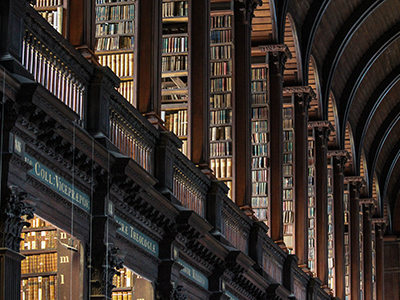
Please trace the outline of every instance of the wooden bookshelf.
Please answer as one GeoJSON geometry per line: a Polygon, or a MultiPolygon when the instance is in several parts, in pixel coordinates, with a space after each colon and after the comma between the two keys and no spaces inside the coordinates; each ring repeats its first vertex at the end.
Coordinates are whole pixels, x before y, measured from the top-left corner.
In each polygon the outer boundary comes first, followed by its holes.
{"type": "Polygon", "coordinates": [[[99,59],[99,63],[104,66],[108,66],[121,80],[118,90],[132,105],[134,100],[134,94],[133,90],[134,86],[133,78],[134,74],[134,54],[136,30],[136,0],[127,0],[117,1],[107,0],[96,0],[96,28],[95,32],[96,38],[96,45],[95,49],[99,59]]]}
{"type": "Polygon", "coordinates": [[[115,287],[112,291],[112,300],[131,300],[133,295],[134,287],[134,285],[136,281],[136,274],[134,273],[129,269],[125,267],[117,271],[120,273],[113,276],[113,284],[115,287]]]}
{"type": "Polygon", "coordinates": [[[315,133],[313,128],[308,130],[308,266],[311,273],[315,275],[316,271],[316,202],[315,179],[315,133]]]}
{"type": "Polygon", "coordinates": [[[218,179],[222,180],[230,189],[228,195],[232,200],[232,192],[233,172],[232,168],[233,148],[233,110],[234,98],[233,77],[233,60],[234,56],[233,37],[233,26],[234,18],[233,11],[227,8],[222,10],[213,10],[213,5],[210,20],[211,24],[210,41],[211,58],[210,101],[210,162],[211,168],[218,179]]]}
{"type": "Polygon", "coordinates": [[[34,7],[42,17],[48,21],[61,35],[63,32],[64,7],[63,2],[67,0],[37,0],[35,5],[34,6],[34,7]]]}
{"type": "Polygon", "coordinates": [[[295,237],[294,233],[295,213],[294,176],[294,129],[294,107],[292,101],[292,97],[284,99],[283,116],[283,226],[284,242],[289,252],[293,253],[295,243],[294,239],[295,237]]]}
{"type": "Polygon", "coordinates": [[[266,63],[263,64],[253,64],[251,72],[252,78],[251,86],[252,112],[252,204],[252,208],[256,217],[268,225],[269,213],[269,167],[268,163],[269,157],[269,108],[268,85],[268,69],[266,63]]]}
{"type": "Polygon", "coordinates": [[[350,262],[350,219],[349,221],[350,213],[350,205],[349,184],[344,183],[344,188],[343,200],[344,220],[344,235],[345,269],[345,300],[349,300],[351,295],[350,284],[351,280],[350,275],[351,277],[350,270],[351,267],[350,262]]]}
{"type": "Polygon", "coordinates": [[[334,231],[334,209],[333,186],[333,171],[332,160],[328,159],[327,172],[327,205],[328,227],[328,287],[333,291],[335,288],[335,257],[334,236],[335,236],[334,231]]]}
{"type": "Polygon", "coordinates": [[[68,295],[73,298],[79,294],[79,284],[75,285],[76,291],[70,294],[69,286],[74,283],[69,281],[71,277],[71,272],[75,272],[79,281],[79,270],[72,270],[72,259],[79,261],[79,242],[74,239],[68,234],[40,218],[36,216],[33,219],[28,221],[32,226],[23,229],[21,236],[20,250],[21,254],[25,255],[25,259],[21,263],[21,299],[25,300],[48,299],[57,299],[62,295],[68,295]]]}
{"type": "Polygon", "coordinates": [[[165,127],[179,137],[182,141],[182,152],[187,156],[188,120],[188,109],[190,105],[188,79],[189,72],[188,67],[190,51],[188,46],[189,36],[189,32],[188,27],[189,23],[188,12],[190,3],[187,1],[164,0],[162,6],[163,33],[162,40],[162,80],[161,84],[162,88],[162,111],[161,116],[165,123],[165,127]]]}

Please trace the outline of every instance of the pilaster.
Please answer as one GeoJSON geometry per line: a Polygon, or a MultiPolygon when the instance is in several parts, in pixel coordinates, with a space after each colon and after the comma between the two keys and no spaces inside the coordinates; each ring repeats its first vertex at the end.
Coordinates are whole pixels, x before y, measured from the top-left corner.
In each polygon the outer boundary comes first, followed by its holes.
{"type": "Polygon", "coordinates": [[[375,227],[375,241],[376,249],[375,247],[376,263],[376,279],[375,283],[376,287],[376,300],[381,300],[385,299],[385,290],[384,285],[385,287],[384,276],[384,245],[383,238],[385,233],[387,220],[383,218],[372,218],[372,222],[375,227]]]}

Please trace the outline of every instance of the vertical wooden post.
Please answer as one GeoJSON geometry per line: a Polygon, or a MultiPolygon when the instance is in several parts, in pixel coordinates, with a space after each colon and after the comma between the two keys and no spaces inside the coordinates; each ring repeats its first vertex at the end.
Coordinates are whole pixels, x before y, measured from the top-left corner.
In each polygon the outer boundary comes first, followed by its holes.
{"type": "Polygon", "coordinates": [[[373,219],[373,223],[375,227],[376,258],[376,292],[377,300],[385,300],[384,277],[384,253],[383,238],[386,226],[386,220],[381,218],[379,219],[373,219]]]}
{"type": "Polygon", "coordinates": [[[315,131],[315,156],[316,174],[315,178],[316,194],[316,264],[317,266],[316,271],[318,277],[322,282],[322,286],[326,288],[328,281],[328,254],[327,250],[328,234],[327,201],[327,141],[331,131],[333,131],[333,125],[328,121],[317,121],[313,122],[309,122],[309,127],[313,127],[315,131]]]}
{"type": "Polygon", "coordinates": [[[351,268],[350,275],[350,288],[352,300],[357,300],[360,296],[360,251],[362,251],[359,246],[359,239],[360,231],[359,216],[360,212],[359,197],[361,189],[364,184],[364,178],[357,176],[350,177],[346,177],[345,180],[349,182],[350,186],[350,192],[349,196],[350,202],[350,219],[349,223],[350,227],[350,264],[351,268]]]}
{"type": "Polygon", "coordinates": [[[282,92],[292,94],[294,98],[295,130],[295,134],[294,139],[296,147],[295,148],[295,168],[294,172],[295,178],[295,247],[295,253],[298,258],[299,267],[306,268],[308,263],[308,212],[307,201],[308,197],[306,188],[308,176],[308,153],[307,149],[308,145],[308,110],[309,104],[312,98],[316,95],[310,86],[300,86],[298,87],[285,87],[282,92]]]}
{"type": "Polygon", "coordinates": [[[234,0],[235,25],[234,23],[235,40],[240,42],[235,44],[235,57],[234,61],[235,71],[234,84],[235,82],[234,120],[233,118],[234,125],[233,129],[235,138],[234,141],[233,150],[235,164],[234,171],[234,199],[237,205],[243,209],[248,215],[252,215],[251,207],[251,109],[251,30],[253,13],[258,4],[262,2],[258,0],[248,0],[244,1],[234,0]]]}
{"type": "Polygon", "coordinates": [[[188,144],[188,156],[192,162],[201,167],[205,167],[209,165],[209,116],[210,82],[209,78],[210,72],[210,1],[199,1],[193,0],[190,2],[189,19],[190,34],[189,45],[190,52],[189,63],[189,97],[190,101],[188,115],[188,127],[189,131],[188,144]]]}
{"type": "Polygon", "coordinates": [[[137,24],[141,24],[138,27],[136,40],[138,41],[135,46],[135,92],[134,106],[143,114],[148,118],[151,123],[157,127],[162,127],[162,121],[160,117],[161,113],[161,49],[162,27],[162,0],[155,0],[151,1],[145,0],[137,0],[138,10],[137,24]]]}
{"type": "Polygon", "coordinates": [[[347,160],[350,156],[346,150],[334,150],[332,151],[328,151],[328,158],[332,156],[333,162],[333,186],[334,208],[334,233],[335,239],[334,243],[335,255],[334,253],[335,261],[335,296],[340,299],[345,299],[345,263],[344,256],[345,258],[344,241],[344,219],[343,196],[344,187],[343,183],[344,179],[344,166],[347,160]]]}
{"type": "Polygon", "coordinates": [[[374,213],[376,202],[373,198],[369,199],[363,198],[365,199],[360,199],[360,205],[362,206],[363,216],[363,262],[364,266],[363,270],[364,278],[364,300],[373,300],[373,287],[372,282],[373,278],[372,269],[372,217],[374,213]]]}
{"type": "Polygon", "coordinates": [[[269,45],[265,46],[259,46],[260,50],[266,52],[269,70],[270,80],[270,140],[274,142],[270,144],[270,154],[271,158],[270,168],[271,178],[270,185],[271,189],[270,200],[270,208],[271,212],[270,223],[270,236],[279,245],[284,248],[283,237],[283,154],[283,118],[282,114],[283,106],[283,73],[286,60],[291,58],[290,51],[286,45],[269,45]]]}

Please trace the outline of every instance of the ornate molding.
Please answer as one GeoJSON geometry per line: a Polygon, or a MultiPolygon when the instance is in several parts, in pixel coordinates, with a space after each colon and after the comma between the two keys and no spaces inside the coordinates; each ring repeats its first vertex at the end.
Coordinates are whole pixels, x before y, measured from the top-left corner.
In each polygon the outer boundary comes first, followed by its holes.
{"type": "Polygon", "coordinates": [[[23,221],[22,216],[27,216],[27,219],[33,219],[33,207],[22,201],[26,199],[27,193],[19,190],[17,187],[9,187],[9,193],[3,191],[1,196],[4,201],[1,206],[2,211],[0,217],[0,247],[10,249],[14,251],[19,252],[20,244],[21,240],[21,231],[24,226],[29,226],[28,222],[23,221]],[[9,195],[4,195],[7,193],[9,195]]]}
{"type": "Polygon", "coordinates": [[[359,205],[363,207],[362,208],[364,212],[369,214],[369,218],[371,218],[375,211],[377,203],[377,199],[375,198],[361,198],[359,202],[359,205]]]}
{"type": "Polygon", "coordinates": [[[235,3],[237,3],[239,12],[241,13],[242,22],[246,25],[246,24],[251,25],[252,20],[254,16],[254,10],[255,10],[257,6],[261,6],[262,4],[262,0],[236,0],[235,3]]]}
{"type": "Polygon", "coordinates": [[[345,158],[347,161],[351,157],[348,151],[346,150],[328,150],[327,152],[327,156],[330,157],[338,158],[341,157],[345,158]]]}
{"type": "Polygon", "coordinates": [[[384,232],[385,232],[388,225],[388,220],[385,218],[372,218],[372,224],[375,226],[379,226],[382,232],[382,236],[381,234],[382,237],[384,232]]]}
{"type": "Polygon", "coordinates": [[[304,95],[302,94],[307,94],[310,98],[310,100],[312,100],[316,99],[316,94],[312,87],[310,86],[291,86],[289,87],[284,87],[283,90],[284,93],[293,94],[297,94],[301,97],[304,95]]]}
{"type": "Polygon", "coordinates": [[[266,53],[281,53],[285,55],[287,59],[291,59],[292,57],[291,53],[287,45],[285,44],[274,44],[272,45],[263,45],[259,46],[259,50],[266,53]]]}
{"type": "Polygon", "coordinates": [[[330,130],[331,132],[334,131],[334,127],[330,121],[312,121],[308,122],[308,129],[313,129],[311,128],[320,129],[325,128],[330,130]]]}

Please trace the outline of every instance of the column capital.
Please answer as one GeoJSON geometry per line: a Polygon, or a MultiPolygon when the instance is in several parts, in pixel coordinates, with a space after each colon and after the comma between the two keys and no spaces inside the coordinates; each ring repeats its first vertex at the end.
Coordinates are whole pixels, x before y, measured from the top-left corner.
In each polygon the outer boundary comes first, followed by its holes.
{"type": "Polygon", "coordinates": [[[330,133],[334,131],[335,131],[333,126],[331,122],[329,121],[310,121],[312,122],[308,122],[308,129],[314,129],[316,134],[319,138],[322,138],[324,142],[328,141],[330,133]]]}
{"type": "Polygon", "coordinates": [[[374,226],[378,226],[382,232],[382,233],[386,231],[386,228],[388,224],[388,222],[386,218],[374,218],[372,219],[372,223],[374,226]]]}
{"type": "Polygon", "coordinates": [[[261,52],[270,53],[269,59],[271,59],[274,64],[279,65],[283,67],[285,64],[287,60],[292,58],[291,52],[286,44],[276,44],[272,45],[262,45],[258,47],[261,52]]]}
{"type": "Polygon", "coordinates": [[[352,158],[347,150],[328,150],[327,152],[328,158],[332,157],[338,159],[342,159],[344,160],[344,164],[348,159],[352,158]]]}
{"type": "Polygon", "coordinates": [[[362,188],[363,187],[364,187],[366,183],[364,177],[360,176],[347,176],[344,178],[344,182],[349,184],[353,186],[357,189],[358,193],[360,193],[362,188]]]}
{"type": "Polygon", "coordinates": [[[291,94],[298,98],[296,98],[296,105],[300,108],[301,108],[304,113],[310,108],[310,102],[314,99],[316,99],[316,95],[312,87],[308,86],[292,86],[290,87],[284,87],[283,89],[283,93],[286,94],[291,94]]]}
{"type": "Polygon", "coordinates": [[[361,207],[362,206],[364,214],[365,213],[369,213],[370,217],[374,214],[376,208],[377,202],[376,198],[361,198],[359,203],[361,207]]]}
{"type": "Polygon", "coordinates": [[[251,26],[251,23],[254,16],[254,10],[255,10],[257,6],[261,6],[262,4],[262,0],[236,0],[235,3],[237,4],[239,12],[241,13],[241,20],[245,25],[247,24],[251,26]]]}

